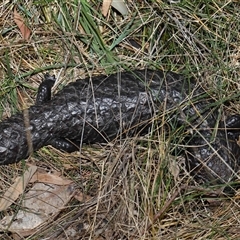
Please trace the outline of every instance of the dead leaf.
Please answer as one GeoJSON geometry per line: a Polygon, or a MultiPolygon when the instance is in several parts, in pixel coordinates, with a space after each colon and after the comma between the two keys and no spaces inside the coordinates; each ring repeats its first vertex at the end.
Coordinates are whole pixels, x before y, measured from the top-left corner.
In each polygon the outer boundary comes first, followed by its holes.
{"type": "Polygon", "coordinates": [[[2,198],[0,200],[0,211],[6,210],[24,191],[29,181],[34,173],[36,172],[37,168],[36,166],[30,166],[24,173],[23,175],[16,178],[13,184],[13,185],[10,186],[4,194],[2,198]]]}
{"type": "Polygon", "coordinates": [[[22,208],[16,213],[12,215],[8,215],[0,220],[0,230],[6,230],[17,233],[22,236],[27,236],[34,233],[39,225],[46,223],[50,219],[48,218],[53,218],[59,214],[64,207],[71,199],[73,195],[75,190],[73,185],[63,186],[59,186],[51,184],[36,183],[23,197],[21,204],[22,208]]]}
{"type": "Polygon", "coordinates": [[[91,200],[93,198],[91,196],[87,195],[82,192],[78,191],[76,191],[74,195],[74,198],[80,202],[86,202],[91,200]]]}
{"type": "Polygon", "coordinates": [[[170,173],[173,175],[175,183],[179,182],[180,180],[179,176],[182,169],[186,169],[186,168],[182,166],[185,166],[185,159],[182,157],[178,157],[176,160],[174,157],[170,156],[170,160],[172,161],[169,161],[168,166],[170,173]]]}
{"type": "Polygon", "coordinates": [[[102,13],[104,17],[106,17],[112,2],[112,0],[103,0],[102,9],[102,13]]]}
{"type": "Polygon", "coordinates": [[[128,10],[126,6],[126,5],[123,0],[103,0],[102,9],[102,14],[106,17],[108,12],[110,8],[111,5],[114,8],[120,13],[124,16],[128,14],[128,10]]]}
{"type": "Polygon", "coordinates": [[[120,13],[124,16],[126,16],[128,14],[128,10],[124,1],[122,0],[112,0],[112,3],[111,4],[113,8],[114,8],[120,13]]]}
{"type": "Polygon", "coordinates": [[[14,9],[14,20],[20,30],[21,33],[24,40],[28,40],[29,39],[31,34],[31,30],[25,25],[24,20],[21,15],[17,12],[16,7],[14,9]]]}
{"type": "Polygon", "coordinates": [[[73,181],[59,176],[58,174],[53,174],[45,172],[39,172],[39,171],[35,173],[31,180],[31,182],[37,182],[53,184],[63,186],[71,184],[73,181]]]}

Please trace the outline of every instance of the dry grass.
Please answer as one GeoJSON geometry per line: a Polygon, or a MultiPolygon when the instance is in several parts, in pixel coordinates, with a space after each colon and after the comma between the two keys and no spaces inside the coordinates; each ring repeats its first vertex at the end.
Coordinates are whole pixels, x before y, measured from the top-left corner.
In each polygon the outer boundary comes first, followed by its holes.
{"type": "MultiPolygon", "coordinates": [[[[15,0],[17,8],[32,31],[30,40],[23,41],[21,34],[13,19],[13,3],[5,0],[0,3],[0,23],[1,27],[0,44],[0,117],[4,118],[19,110],[34,103],[37,88],[45,71],[53,73],[57,76],[59,88],[75,79],[94,74],[109,73],[124,69],[130,69],[148,67],[179,72],[195,77],[214,90],[216,99],[229,98],[236,93],[239,87],[240,23],[240,4],[236,1],[213,0],[209,1],[195,1],[185,0],[170,4],[166,1],[126,1],[131,14],[124,18],[112,9],[105,19],[101,14],[101,1],[92,1],[88,4],[84,1],[49,1],[45,0],[33,1],[15,0]]],[[[81,154],[63,154],[49,146],[37,152],[31,160],[41,167],[59,170],[66,176],[74,180],[76,189],[83,191],[91,200],[80,203],[74,199],[59,216],[39,229],[27,239],[234,239],[240,239],[239,228],[240,212],[238,194],[234,196],[214,195],[212,190],[202,188],[199,186],[191,187],[187,185],[189,177],[182,166],[182,158],[171,156],[170,147],[170,136],[165,136],[161,125],[158,133],[152,132],[148,136],[135,138],[100,146],[83,146],[81,154]],[[76,235],[72,238],[69,230],[76,231],[76,235]],[[66,169],[67,164],[72,166],[66,169]]],[[[22,164],[1,167],[1,192],[4,192],[15,176],[21,174],[22,164]]],[[[237,99],[233,99],[228,111],[233,112],[238,111],[237,99]]],[[[0,239],[14,239],[8,232],[0,234],[0,239]]],[[[0,217],[18,210],[14,205],[7,213],[0,213],[0,217]]]]}

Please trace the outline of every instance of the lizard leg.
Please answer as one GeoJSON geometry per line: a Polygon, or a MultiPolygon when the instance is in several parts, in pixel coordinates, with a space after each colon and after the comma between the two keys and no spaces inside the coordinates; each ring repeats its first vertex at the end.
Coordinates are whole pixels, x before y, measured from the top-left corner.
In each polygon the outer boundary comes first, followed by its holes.
{"type": "Polygon", "coordinates": [[[36,104],[39,105],[43,104],[50,100],[51,100],[51,90],[56,80],[54,75],[52,76],[48,75],[50,74],[45,74],[43,82],[40,85],[38,89],[38,91],[36,99],[36,104]]]}
{"type": "MultiPolygon", "coordinates": [[[[38,104],[40,105],[45,103],[51,100],[51,90],[56,80],[54,75],[52,76],[49,75],[49,74],[45,74],[43,82],[39,86],[36,100],[36,104],[38,104]]],[[[64,138],[54,138],[48,143],[57,149],[68,152],[73,152],[78,150],[79,142],[73,141],[68,140],[64,138]]]]}
{"type": "Polygon", "coordinates": [[[78,141],[74,141],[68,140],[64,138],[57,138],[53,139],[48,143],[57,149],[63,151],[71,153],[72,152],[79,150],[79,143],[78,141]]]}

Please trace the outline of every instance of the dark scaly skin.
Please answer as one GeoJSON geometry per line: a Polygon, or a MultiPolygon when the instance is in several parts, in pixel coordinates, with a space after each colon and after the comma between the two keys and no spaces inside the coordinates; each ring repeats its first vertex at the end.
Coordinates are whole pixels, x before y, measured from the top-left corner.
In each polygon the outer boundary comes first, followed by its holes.
{"type": "Polygon", "coordinates": [[[78,80],[68,85],[56,94],[51,101],[51,88],[54,82],[55,78],[47,75],[39,88],[36,104],[24,112],[25,120],[22,113],[17,114],[5,120],[0,123],[0,164],[9,164],[17,162],[29,156],[29,148],[35,151],[42,147],[50,144],[57,148],[70,152],[76,150],[77,146],[73,144],[103,142],[110,141],[119,136],[132,135],[139,131],[150,122],[152,117],[167,111],[166,120],[180,126],[184,125],[186,129],[193,129],[193,133],[186,137],[185,144],[189,146],[185,150],[186,161],[188,169],[199,179],[209,183],[226,182],[230,181],[239,167],[239,157],[240,149],[236,141],[239,135],[238,129],[240,125],[240,117],[237,115],[229,118],[226,124],[227,130],[222,122],[218,124],[224,128],[216,131],[217,110],[206,108],[212,102],[207,96],[200,98],[204,92],[193,80],[187,79],[180,75],[170,72],[166,73],[146,69],[120,73],[107,76],[98,76],[91,79],[78,80]]]}

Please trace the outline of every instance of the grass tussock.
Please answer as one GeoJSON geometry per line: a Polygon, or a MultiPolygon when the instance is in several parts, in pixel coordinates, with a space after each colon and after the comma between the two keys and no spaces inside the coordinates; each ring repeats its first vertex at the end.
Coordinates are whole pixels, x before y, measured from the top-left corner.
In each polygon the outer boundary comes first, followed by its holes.
{"type": "MultiPolygon", "coordinates": [[[[238,1],[213,0],[209,1],[184,0],[180,1],[126,1],[129,14],[125,18],[112,8],[105,18],[101,12],[101,1],[75,1],[19,0],[14,2],[3,0],[0,4],[0,115],[2,119],[34,103],[37,89],[44,73],[49,72],[56,75],[58,82],[54,92],[75,79],[103,73],[108,74],[116,71],[148,67],[155,69],[170,70],[194,77],[212,91],[214,99],[231,99],[232,103],[227,107],[230,114],[238,111],[238,101],[240,57],[240,23],[240,5],[238,1]],[[24,40],[13,16],[14,8],[21,14],[27,27],[32,31],[29,40],[24,40]]],[[[190,176],[185,170],[183,158],[173,155],[173,138],[177,145],[181,135],[176,132],[165,135],[165,129],[160,125],[158,131],[151,131],[144,137],[137,136],[105,145],[83,146],[80,153],[64,154],[48,146],[34,154],[30,161],[43,168],[60,171],[65,176],[74,181],[76,189],[84,193],[90,199],[80,202],[73,199],[58,217],[43,225],[27,239],[239,239],[239,198],[237,193],[235,196],[219,195],[213,190],[189,183],[190,176]],[[71,236],[70,230],[75,231],[75,235],[71,236]]],[[[1,167],[1,193],[5,191],[15,177],[20,174],[24,166],[20,164],[1,167]]],[[[20,201],[7,212],[0,213],[1,218],[8,214],[15,213],[22,206],[20,201]]],[[[14,239],[12,235],[7,232],[0,234],[1,239],[14,239]]]]}

